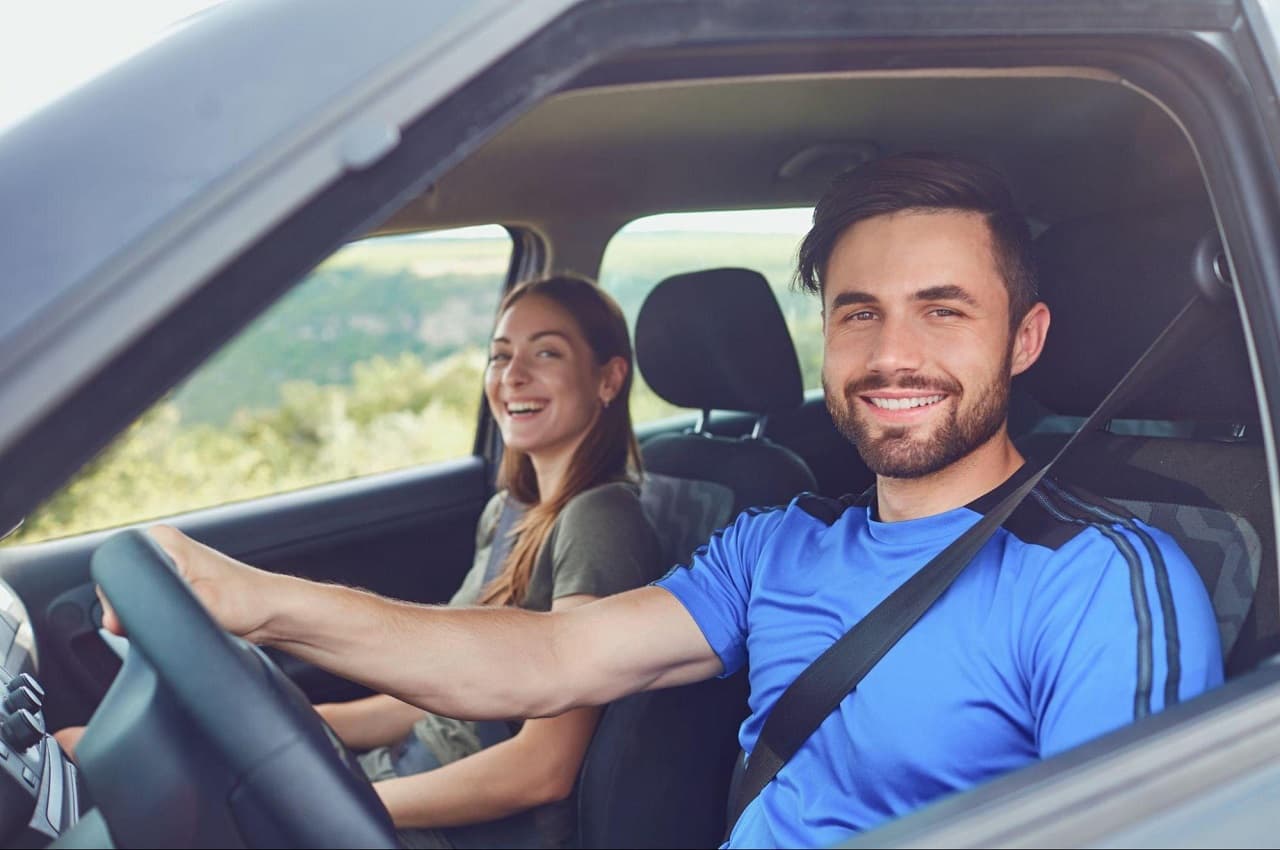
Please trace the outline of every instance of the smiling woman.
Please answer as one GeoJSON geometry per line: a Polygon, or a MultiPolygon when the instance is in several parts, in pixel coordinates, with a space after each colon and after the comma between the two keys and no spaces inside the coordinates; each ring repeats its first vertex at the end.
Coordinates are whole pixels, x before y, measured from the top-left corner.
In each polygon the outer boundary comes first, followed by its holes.
{"type": "MultiPolygon", "coordinates": [[[[475,561],[451,605],[513,606],[540,611],[567,610],[650,581],[664,569],[654,531],[641,511],[636,484],[641,464],[628,409],[634,354],[618,304],[588,280],[560,275],[519,285],[502,300],[491,342],[484,392],[505,444],[496,493],[478,524],[475,561]]],[[[369,751],[360,759],[409,846],[563,846],[576,834],[576,819],[570,799],[580,765],[599,717],[599,708],[581,708],[553,718],[476,724],[422,711],[386,695],[319,708],[348,745],[369,751]]]]}

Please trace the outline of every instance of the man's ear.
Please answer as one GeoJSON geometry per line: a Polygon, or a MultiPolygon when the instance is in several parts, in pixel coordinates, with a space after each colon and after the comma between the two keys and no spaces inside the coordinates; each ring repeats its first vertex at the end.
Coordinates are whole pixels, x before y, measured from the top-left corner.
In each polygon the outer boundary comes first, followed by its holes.
{"type": "Polygon", "coordinates": [[[1024,316],[1014,334],[1011,364],[1011,376],[1018,375],[1030,368],[1038,359],[1043,350],[1051,319],[1049,308],[1042,302],[1037,302],[1024,316]]]}

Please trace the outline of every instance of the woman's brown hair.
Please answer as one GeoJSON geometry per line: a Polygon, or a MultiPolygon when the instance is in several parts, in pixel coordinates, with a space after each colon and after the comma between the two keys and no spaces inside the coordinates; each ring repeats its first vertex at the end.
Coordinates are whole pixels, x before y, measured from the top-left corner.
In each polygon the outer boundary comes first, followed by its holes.
{"type": "Polygon", "coordinates": [[[600,367],[615,357],[625,358],[628,368],[616,397],[601,411],[575,451],[559,491],[544,501],[531,459],[526,452],[506,448],[498,471],[498,487],[508,489],[508,497],[531,506],[511,530],[514,542],[500,573],[485,586],[480,601],[489,605],[517,605],[525,598],[537,558],[563,508],[577,495],[600,484],[626,477],[629,468],[639,475],[641,468],[639,449],[633,432],[629,404],[634,358],[625,318],[616,302],[592,282],[578,277],[560,275],[523,283],[507,293],[498,310],[499,317],[523,298],[536,295],[549,299],[570,314],[600,367]]]}

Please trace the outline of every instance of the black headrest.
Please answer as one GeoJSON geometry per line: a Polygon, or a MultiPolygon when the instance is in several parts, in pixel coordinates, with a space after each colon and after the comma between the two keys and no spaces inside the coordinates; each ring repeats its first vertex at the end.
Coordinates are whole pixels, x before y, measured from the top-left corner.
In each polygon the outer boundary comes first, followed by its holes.
{"type": "MultiPolygon", "coordinates": [[[[1042,298],[1051,309],[1052,319],[1045,350],[1036,365],[1018,380],[1025,391],[1059,414],[1083,416],[1089,414],[1194,293],[1222,287],[1213,280],[1213,261],[1220,251],[1217,232],[1211,212],[1202,205],[1170,205],[1061,223],[1048,229],[1036,242],[1042,298]]],[[[1238,314],[1230,300],[1214,313],[1212,332],[1120,410],[1117,418],[1250,423],[1258,420],[1255,394],[1238,314]]]]}
{"type": "Polygon", "coordinates": [[[803,400],[803,383],[796,352],[779,305],[764,276],[754,271],[738,268],[720,268],[671,276],[658,284],[647,297],[637,317],[635,335],[637,364],[646,382],[663,399],[679,407],[764,413],[799,406],[803,400]]]}

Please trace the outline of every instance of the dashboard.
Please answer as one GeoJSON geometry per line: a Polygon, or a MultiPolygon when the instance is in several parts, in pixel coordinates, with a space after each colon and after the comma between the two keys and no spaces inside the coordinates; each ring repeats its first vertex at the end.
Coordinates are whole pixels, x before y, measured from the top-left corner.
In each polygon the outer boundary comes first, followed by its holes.
{"type": "Polygon", "coordinates": [[[80,787],[78,771],[47,731],[43,709],[46,693],[36,677],[37,660],[30,619],[16,594],[0,580],[0,679],[0,844],[6,847],[45,846],[77,822],[80,812],[80,787]]]}

